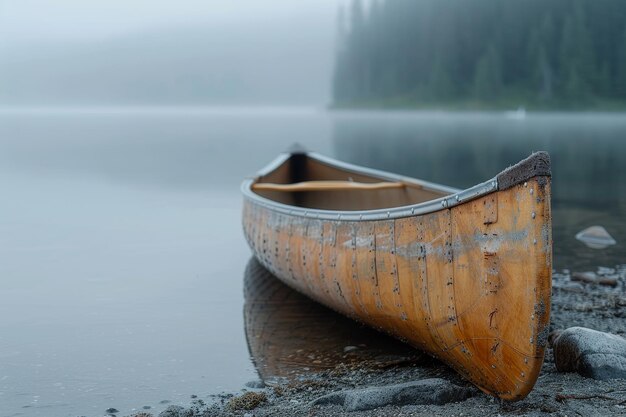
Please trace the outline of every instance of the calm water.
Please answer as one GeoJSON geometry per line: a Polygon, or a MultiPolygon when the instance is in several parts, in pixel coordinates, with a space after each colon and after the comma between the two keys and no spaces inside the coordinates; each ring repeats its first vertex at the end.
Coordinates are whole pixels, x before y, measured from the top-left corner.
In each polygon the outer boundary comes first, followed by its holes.
{"type": "MultiPolygon", "coordinates": [[[[503,114],[389,113],[328,113],[319,109],[266,109],[101,109],[90,111],[0,111],[0,416],[101,416],[108,407],[116,407],[124,415],[147,404],[156,412],[164,407],[163,400],[186,404],[194,393],[202,398],[217,392],[242,389],[244,383],[260,377],[253,364],[274,363],[281,369],[289,368],[284,361],[259,356],[259,349],[247,346],[244,322],[244,281],[250,284],[250,253],[241,234],[239,182],[296,141],[314,150],[353,162],[402,173],[462,188],[486,179],[535,150],[549,150],[553,159],[554,255],[557,268],[583,269],[625,263],[626,221],[626,116],[581,114],[531,115],[520,121],[503,114]],[[573,238],[578,230],[596,224],[604,225],[619,244],[603,251],[590,250],[573,238]]],[[[310,342],[327,346],[327,353],[362,340],[365,330],[342,323],[327,328],[327,338],[310,342]],[[350,333],[348,340],[338,335],[350,333]]],[[[255,323],[255,310],[247,291],[245,314],[247,323],[255,323]]],[[[314,366],[324,353],[297,359],[296,364],[314,366]]],[[[312,318],[325,315],[313,307],[302,314],[312,318]]],[[[405,352],[395,345],[389,352],[405,352]]]]}

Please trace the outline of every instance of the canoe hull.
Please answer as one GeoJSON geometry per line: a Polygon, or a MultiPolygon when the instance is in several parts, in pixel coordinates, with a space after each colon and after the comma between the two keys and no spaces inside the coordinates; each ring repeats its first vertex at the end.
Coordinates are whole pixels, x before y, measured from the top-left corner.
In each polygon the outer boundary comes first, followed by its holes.
{"type": "Polygon", "coordinates": [[[442,360],[485,392],[507,400],[517,400],[526,396],[535,383],[542,365],[548,332],[551,289],[552,251],[549,176],[535,176],[523,182],[460,204],[422,215],[366,221],[323,220],[280,212],[249,199],[244,202],[243,224],[246,238],[258,260],[283,282],[320,303],[357,320],[393,335],[442,360]]]}

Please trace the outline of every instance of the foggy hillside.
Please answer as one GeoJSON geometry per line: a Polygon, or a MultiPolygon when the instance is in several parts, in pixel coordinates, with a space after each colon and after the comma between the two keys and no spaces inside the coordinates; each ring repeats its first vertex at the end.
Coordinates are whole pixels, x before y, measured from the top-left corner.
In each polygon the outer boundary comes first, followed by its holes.
{"type": "Polygon", "coordinates": [[[329,86],[335,35],[333,18],[314,16],[309,19],[299,19],[297,28],[288,15],[270,22],[244,21],[236,26],[167,28],[102,40],[85,42],[80,41],[7,47],[0,48],[0,105],[98,105],[259,104],[324,105],[329,101],[329,86]],[[319,23],[327,21],[330,27],[324,27],[319,23]]]}

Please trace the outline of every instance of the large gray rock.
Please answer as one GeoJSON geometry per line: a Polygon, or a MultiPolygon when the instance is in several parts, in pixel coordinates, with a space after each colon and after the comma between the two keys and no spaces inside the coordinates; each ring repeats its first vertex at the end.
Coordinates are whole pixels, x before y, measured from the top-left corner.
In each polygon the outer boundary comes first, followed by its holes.
{"type": "Polygon", "coordinates": [[[609,246],[617,244],[616,243],[615,239],[608,233],[604,227],[600,226],[592,226],[588,228],[583,230],[576,234],[575,238],[582,242],[589,247],[595,249],[603,249],[609,246]]]}
{"type": "Polygon", "coordinates": [[[553,340],[554,357],[557,369],[561,372],[577,372],[586,377],[602,380],[621,378],[626,380],[626,339],[617,335],[612,334],[581,327],[573,327],[565,330],[553,340]]]}
{"type": "Polygon", "coordinates": [[[346,411],[355,411],[368,410],[391,405],[401,406],[408,405],[442,404],[464,400],[476,392],[472,389],[461,387],[439,378],[432,378],[418,381],[386,386],[341,391],[323,396],[311,402],[309,406],[330,405],[342,405],[346,411]]]}

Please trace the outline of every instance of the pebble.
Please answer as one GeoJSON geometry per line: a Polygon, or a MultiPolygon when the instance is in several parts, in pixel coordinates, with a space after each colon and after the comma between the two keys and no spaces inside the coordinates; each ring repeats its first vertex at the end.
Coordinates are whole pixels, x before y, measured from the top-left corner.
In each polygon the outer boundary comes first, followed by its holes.
{"type": "Polygon", "coordinates": [[[266,385],[263,381],[259,380],[251,380],[253,381],[248,381],[245,385],[246,387],[254,389],[261,389],[266,387],[266,385]]]}
{"type": "Polygon", "coordinates": [[[186,410],[184,407],[176,405],[172,405],[168,407],[157,416],[160,417],[191,417],[192,414],[191,410],[186,410]]]}
{"type": "Polygon", "coordinates": [[[580,327],[572,327],[561,332],[553,341],[554,356],[557,370],[561,372],[577,372],[583,376],[599,380],[604,380],[618,378],[626,379],[626,339],[617,335],[601,332],[591,329],[580,327]]]}
{"type": "Polygon", "coordinates": [[[617,275],[611,275],[601,276],[591,271],[585,272],[574,272],[571,277],[572,280],[577,281],[588,283],[601,284],[599,285],[615,286],[617,285],[619,276],[617,275]]]}
{"type": "Polygon", "coordinates": [[[591,271],[588,271],[584,272],[574,272],[571,277],[572,280],[577,281],[593,283],[595,283],[598,277],[596,273],[591,271]]]}
{"type": "Polygon", "coordinates": [[[120,411],[112,407],[107,409],[106,408],[106,413],[112,414],[117,413],[120,411]]]}
{"type": "Polygon", "coordinates": [[[348,353],[359,349],[358,348],[357,346],[346,346],[343,348],[343,352],[346,353],[348,353]]]}
{"type": "Polygon", "coordinates": [[[458,402],[466,399],[476,392],[472,389],[461,387],[439,378],[434,378],[393,385],[340,391],[322,396],[311,402],[309,406],[340,405],[344,407],[346,411],[363,411],[391,405],[397,406],[410,405],[421,405],[432,404],[441,405],[451,402],[458,402]]]}
{"type": "Polygon", "coordinates": [[[593,305],[589,302],[585,302],[581,303],[578,303],[574,305],[574,310],[578,311],[579,312],[591,312],[593,309],[593,305]]]}
{"type": "Polygon", "coordinates": [[[553,288],[565,291],[577,293],[583,293],[585,290],[582,284],[581,284],[577,282],[568,282],[561,284],[557,283],[553,283],[553,288]]]}

